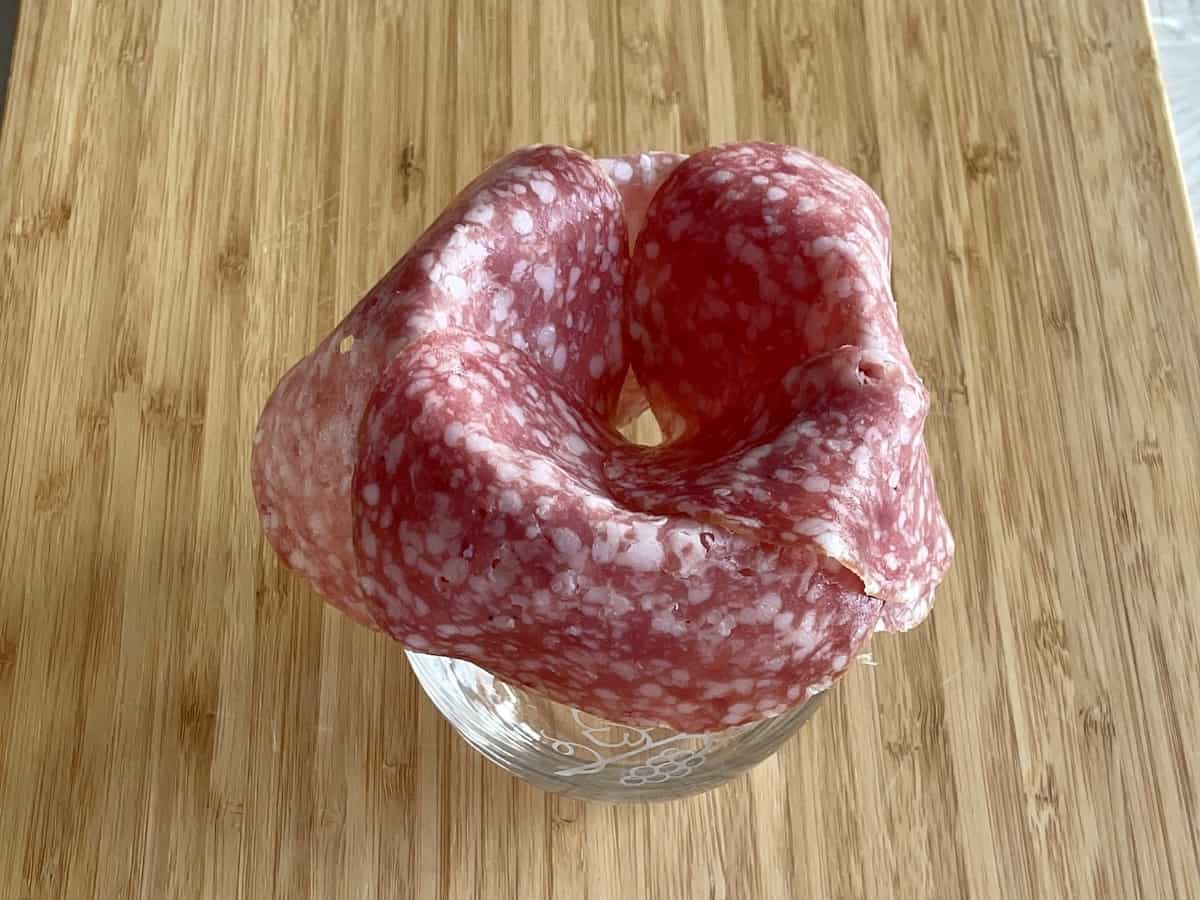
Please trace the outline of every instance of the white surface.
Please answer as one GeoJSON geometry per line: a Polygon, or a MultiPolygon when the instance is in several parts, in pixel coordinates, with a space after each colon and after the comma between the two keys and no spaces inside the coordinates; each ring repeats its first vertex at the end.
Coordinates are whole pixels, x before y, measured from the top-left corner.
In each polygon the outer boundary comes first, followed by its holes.
{"type": "Polygon", "coordinates": [[[1200,237],[1200,0],[1150,0],[1149,7],[1185,178],[1198,237],[1200,237]]]}

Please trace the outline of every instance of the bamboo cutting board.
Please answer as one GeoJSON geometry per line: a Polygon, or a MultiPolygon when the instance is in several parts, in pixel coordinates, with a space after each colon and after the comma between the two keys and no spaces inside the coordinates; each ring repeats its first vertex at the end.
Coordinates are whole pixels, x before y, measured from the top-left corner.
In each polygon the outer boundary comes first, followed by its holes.
{"type": "Polygon", "coordinates": [[[428,897],[432,898],[1185,897],[1200,891],[1200,633],[1200,423],[1200,279],[1148,29],[1138,0],[1086,3],[765,2],[424,3],[392,1],[26,2],[21,15],[0,157],[0,635],[0,897],[428,897]],[[895,290],[913,353],[935,399],[928,439],[961,552],[931,620],[913,634],[875,641],[876,667],[857,667],[781,755],[720,792],[668,806],[612,809],[544,796],[492,768],[456,739],[418,692],[399,647],[337,616],[277,563],[259,535],[246,469],[254,420],[274,381],[377,279],[459,187],[492,158],[526,141],[563,141],[597,153],[654,147],[685,150],[751,136],[801,144],[855,169],[881,192],[895,219],[895,290]]]}

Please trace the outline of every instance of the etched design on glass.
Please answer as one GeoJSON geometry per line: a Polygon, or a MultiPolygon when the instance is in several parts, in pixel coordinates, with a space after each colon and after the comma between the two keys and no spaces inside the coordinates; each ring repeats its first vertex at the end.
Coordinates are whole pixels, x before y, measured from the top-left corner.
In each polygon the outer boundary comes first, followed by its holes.
{"type": "Polygon", "coordinates": [[[663,728],[619,725],[606,722],[589,722],[587,715],[573,708],[570,714],[588,743],[578,743],[542,733],[555,752],[565,757],[579,760],[578,764],[556,770],[554,774],[565,777],[595,774],[616,763],[635,763],[621,776],[620,783],[630,786],[660,783],[689,774],[702,765],[714,744],[713,735],[679,733],[663,728]]]}

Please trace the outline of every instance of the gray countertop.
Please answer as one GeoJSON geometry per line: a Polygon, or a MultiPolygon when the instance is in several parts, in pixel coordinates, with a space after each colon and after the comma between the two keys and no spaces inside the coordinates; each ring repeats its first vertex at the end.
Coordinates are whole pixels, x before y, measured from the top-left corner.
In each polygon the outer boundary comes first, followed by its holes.
{"type": "Polygon", "coordinates": [[[1194,221],[1200,237],[1200,0],[1150,0],[1149,7],[1167,93],[1194,221]]]}

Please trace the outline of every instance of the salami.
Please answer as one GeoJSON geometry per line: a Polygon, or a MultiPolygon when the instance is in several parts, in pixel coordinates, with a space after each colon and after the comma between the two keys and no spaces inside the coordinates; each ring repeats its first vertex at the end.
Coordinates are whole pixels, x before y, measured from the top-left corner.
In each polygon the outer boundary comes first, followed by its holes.
{"type": "Polygon", "coordinates": [[[565,147],[535,147],[510,154],[474,181],[334,332],[286,376],[268,403],[255,438],[254,483],[266,533],[280,555],[340,608],[414,649],[468,659],[518,683],[608,719],[704,732],[777,714],[832,683],[874,631],[911,628],[925,616],[954,548],[933,488],[921,429],[929,403],[903,344],[889,287],[889,224],[880,200],[852,174],[794,148],[757,143],[712,148],[691,157],[660,153],[594,160],[565,147]],[[669,438],[660,448],[632,446],[614,429],[649,402],[669,438]]]}

